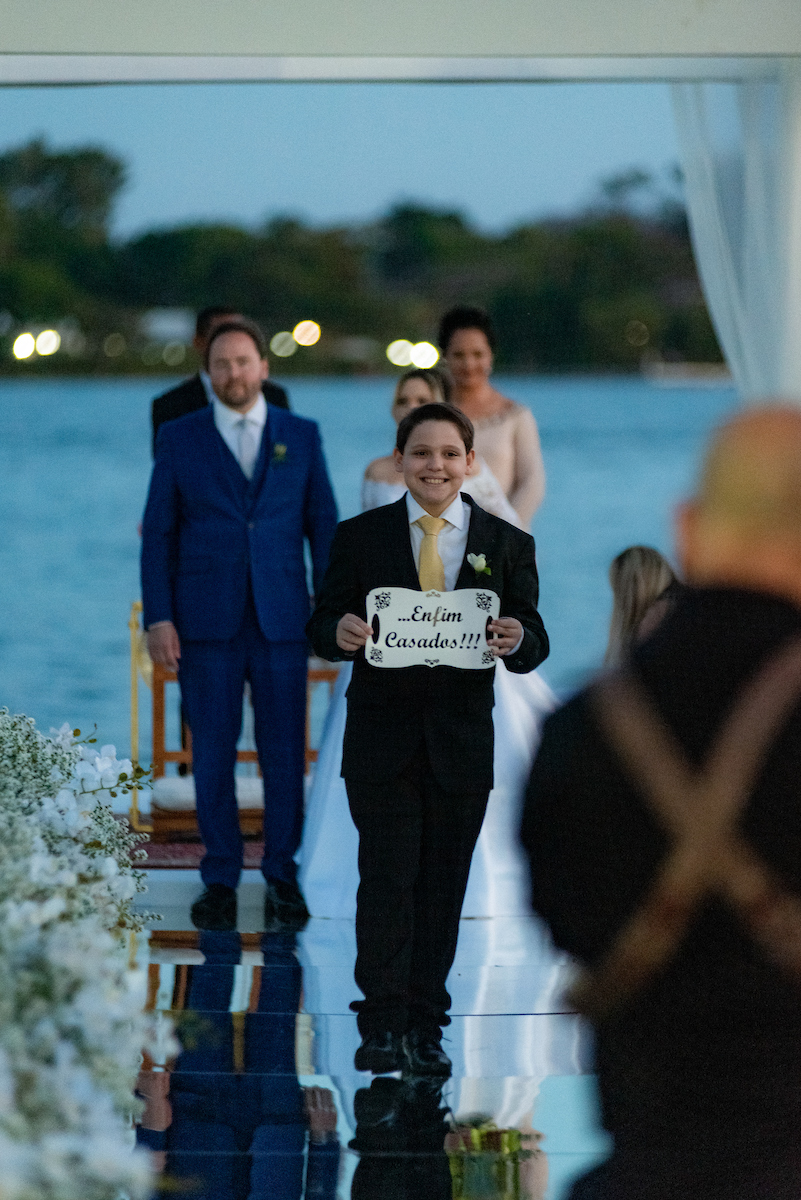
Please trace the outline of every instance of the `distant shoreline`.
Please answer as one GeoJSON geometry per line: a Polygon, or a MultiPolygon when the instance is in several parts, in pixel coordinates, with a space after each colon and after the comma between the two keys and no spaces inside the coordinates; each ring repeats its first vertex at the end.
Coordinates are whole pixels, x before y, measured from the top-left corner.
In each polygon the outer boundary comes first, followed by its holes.
{"type": "MultiPolygon", "coordinates": [[[[499,366],[495,372],[495,377],[539,377],[545,379],[642,378],[651,383],[664,386],[733,386],[733,380],[726,364],[722,362],[657,362],[644,363],[636,369],[626,370],[617,365],[555,370],[520,366],[499,366]]],[[[0,380],[40,382],[46,380],[151,380],[168,388],[193,374],[189,369],[181,372],[157,371],[62,370],[42,369],[36,363],[26,367],[22,364],[17,368],[0,367],[0,380]]],[[[351,379],[356,380],[391,380],[399,377],[401,370],[294,372],[278,370],[271,371],[271,377],[291,387],[293,380],[351,379]]]]}
{"type": "Polygon", "coordinates": [[[701,363],[657,361],[643,365],[642,374],[645,379],[659,386],[735,386],[729,367],[724,363],[701,363]]]}

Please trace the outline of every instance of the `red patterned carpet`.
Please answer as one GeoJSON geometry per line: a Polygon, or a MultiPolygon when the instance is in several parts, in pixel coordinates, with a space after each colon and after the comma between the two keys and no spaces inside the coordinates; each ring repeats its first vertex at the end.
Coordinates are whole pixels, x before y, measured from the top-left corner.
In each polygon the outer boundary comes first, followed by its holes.
{"type": "MultiPolygon", "coordinates": [[[[204,850],[203,846],[198,842],[183,841],[167,843],[145,843],[142,848],[147,852],[147,861],[141,864],[145,869],[168,868],[198,869],[204,850]]],[[[259,868],[263,851],[263,841],[246,841],[244,847],[244,867],[249,868],[259,868]]]]}

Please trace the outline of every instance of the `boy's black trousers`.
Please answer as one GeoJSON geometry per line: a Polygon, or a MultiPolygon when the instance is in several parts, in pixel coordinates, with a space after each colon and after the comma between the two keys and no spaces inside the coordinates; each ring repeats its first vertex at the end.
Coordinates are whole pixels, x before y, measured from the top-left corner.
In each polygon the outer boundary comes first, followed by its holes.
{"type": "Polygon", "coordinates": [[[356,924],[357,956],[354,980],[366,998],[353,1004],[362,1036],[372,1032],[404,1033],[413,1028],[439,1038],[441,1027],[450,1023],[447,1013],[451,1002],[445,984],[455,956],[459,921],[474,849],[486,809],[490,789],[447,791],[435,779],[423,747],[400,774],[382,782],[345,779],[352,817],[359,833],[359,873],[356,924]]]}

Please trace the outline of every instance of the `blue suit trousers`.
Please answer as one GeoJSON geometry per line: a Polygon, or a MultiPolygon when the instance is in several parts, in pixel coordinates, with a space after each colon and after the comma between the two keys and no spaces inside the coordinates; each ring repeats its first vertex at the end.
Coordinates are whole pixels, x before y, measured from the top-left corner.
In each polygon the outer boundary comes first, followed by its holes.
{"type": "Polygon", "coordinates": [[[304,792],[307,643],[267,641],[260,627],[251,594],[238,635],[228,641],[182,641],[179,680],[184,708],[191,729],[198,823],[206,853],[199,868],[205,886],[216,883],[237,887],[242,867],[243,846],[235,794],[236,747],[241,732],[244,683],[249,680],[254,710],[256,747],[264,784],[264,854],[261,865],[264,876],[292,882],[296,879],[295,856],[302,834],[304,792]]]}

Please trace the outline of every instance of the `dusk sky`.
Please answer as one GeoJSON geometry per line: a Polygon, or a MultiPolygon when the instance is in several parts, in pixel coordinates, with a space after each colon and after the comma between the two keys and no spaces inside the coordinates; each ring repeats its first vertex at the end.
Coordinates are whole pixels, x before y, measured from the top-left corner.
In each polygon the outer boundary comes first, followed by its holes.
{"type": "Polygon", "coordinates": [[[662,84],[281,84],[115,86],[99,88],[4,88],[0,94],[0,152],[40,134],[59,149],[94,142],[120,155],[129,166],[129,183],[118,205],[114,232],[123,237],[150,227],[219,219],[253,225],[278,214],[294,214],[320,225],[372,219],[402,198],[460,210],[483,229],[502,230],[531,218],[575,212],[594,199],[599,180],[636,165],[664,176],[678,159],[668,87],[662,84]]]}

